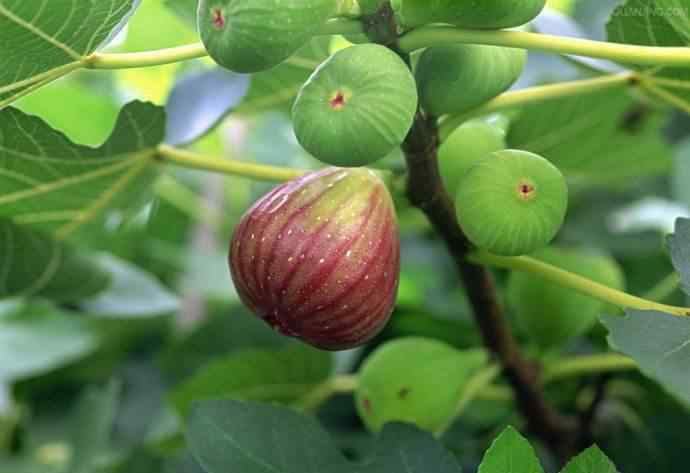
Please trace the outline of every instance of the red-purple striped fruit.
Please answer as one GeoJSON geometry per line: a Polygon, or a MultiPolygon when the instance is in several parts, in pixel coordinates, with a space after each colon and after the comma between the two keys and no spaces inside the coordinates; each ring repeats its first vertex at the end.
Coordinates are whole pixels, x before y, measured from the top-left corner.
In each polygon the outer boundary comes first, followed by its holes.
{"type": "Polygon", "coordinates": [[[259,317],[285,335],[296,337],[321,349],[340,350],[358,346],[373,338],[384,327],[394,307],[399,278],[400,264],[399,230],[392,200],[383,182],[372,171],[362,168],[329,168],[303,176],[280,186],[261,199],[244,215],[233,236],[229,258],[232,277],[242,301],[259,317]]]}

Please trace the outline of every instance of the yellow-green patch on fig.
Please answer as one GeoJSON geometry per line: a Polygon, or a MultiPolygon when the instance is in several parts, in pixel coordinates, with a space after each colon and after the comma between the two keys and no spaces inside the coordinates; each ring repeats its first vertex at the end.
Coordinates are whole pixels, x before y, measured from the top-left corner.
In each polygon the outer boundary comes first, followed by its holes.
{"type": "Polygon", "coordinates": [[[293,106],[292,116],[296,135],[301,145],[314,156],[323,162],[337,166],[354,167],[367,165],[386,156],[403,142],[413,122],[417,106],[417,91],[413,76],[404,62],[388,48],[373,43],[354,46],[338,51],[320,66],[303,86],[293,106]]]}
{"type": "Polygon", "coordinates": [[[400,23],[408,27],[418,26],[430,23],[449,23],[468,28],[483,29],[495,29],[515,27],[527,23],[536,17],[545,7],[546,0],[483,0],[479,1],[455,0],[396,0],[392,2],[400,23]]]}
{"type": "MultiPolygon", "coordinates": [[[[520,325],[526,332],[540,347],[547,348],[561,346],[569,340],[585,333],[591,329],[599,318],[608,308],[606,303],[523,272],[513,272],[509,278],[508,289],[508,299],[520,325]]],[[[625,285],[623,270],[609,254],[588,250],[571,248],[549,247],[541,250],[532,256],[540,260],[618,290],[623,290],[625,285]]]]}
{"type": "Polygon", "coordinates": [[[357,410],[367,427],[373,431],[379,431],[386,423],[398,421],[412,423],[426,430],[435,431],[446,426],[453,418],[467,382],[488,361],[485,352],[480,350],[470,351],[460,351],[441,341],[416,337],[410,337],[389,342],[379,348],[367,358],[360,372],[358,386],[355,394],[357,410]]]}
{"type": "Polygon", "coordinates": [[[427,48],[421,56],[416,68],[416,76],[419,89],[419,98],[423,108],[433,115],[456,114],[470,110],[488,101],[509,89],[521,74],[526,63],[527,55],[526,50],[494,46],[457,44],[427,48]]]}
{"type": "Polygon", "coordinates": [[[336,12],[337,0],[199,0],[197,21],[200,36],[210,56],[220,65],[236,72],[251,73],[269,69],[281,63],[306,44],[328,19],[336,12]]]}
{"type": "Polygon", "coordinates": [[[456,199],[456,210],[458,221],[470,241],[479,248],[502,256],[517,256],[531,253],[546,246],[557,234],[563,223],[567,209],[568,193],[566,182],[560,171],[546,159],[530,152],[515,150],[503,150],[492,153],[472,166],[461,180],[456,199]]]}

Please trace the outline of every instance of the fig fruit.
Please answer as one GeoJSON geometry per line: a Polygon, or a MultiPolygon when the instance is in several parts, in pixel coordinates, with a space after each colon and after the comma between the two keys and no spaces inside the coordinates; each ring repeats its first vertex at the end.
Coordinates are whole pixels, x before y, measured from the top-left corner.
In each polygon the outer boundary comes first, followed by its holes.
{"type": "Polygon", "coordinates": [[[520,26],[534,19],[545,8],[546,0],[489,0],[475,1],[453,0],[397,0],[392,3],[395,9],[400,23],[405,26],[412,27],[430,23],[449,23],[466,28],[485,29],[496,29],[520,26]]]}
{"type": "Polygon", "coordinates": [[[414,79],[407,65],[391,49],[375,44],[361,44],[338,51],[320,66],[302,87],[294,104],[292,114],[295,132],[300,144],[316,158],[326,163],[339,166],[361,166],[369,164],[386,156],[403,142],[413,122],[417,107],[417,91],[414,79]]]}
{"type": "Polygon", "coordinates": [[[400,272],[400,246],[398,225],[392,200],[384,184],[374,172],[366,169],[327,168],[304,176],[279,186],[261,199],[243,216],[232,237],[229,259],[232,278],[242,301],[257,316],[285,335],[296,337],[321,349],[334,350],[348,349],[362,344],[374,337],[385,325],[394,307],[400,272]]]}
{"type": "Polygon", "coordinates": [[[427,48],[422,54],[416,67],[416,76],[419,89],[419,99],[423,108],[433,115],[438,116],[451,113],[455,114],[467,111],[480,105],[508,90],[521,74],[526,63],[527,55],[526,50],[494,46],[457,44],[427,48]]]}
{"type": "Polygon", "coordinates": [[[462,178],[474,164],[494,151],[498,151],[506,148],[506,133],[496,125],[478,119],[464,123],[453,132],[443,143],[439,149],[438,157],[441,174],[446,188],[451,195],[456,195],[462,178]]]}
{"type": "Polygon", "coordinates": [[[464,388],[472,375],[487,362],[486,353],[480,350],[460,351],[441,341],[417,337],[410,337],[389,342],[379,348],[368,357],[360,370],[358,385],[355,394],[356,407],[361,418],[371,431],[377,432],[388,422],[398,421],[412,423],[423,429],[434,431],[444,428],[453,418],[464,388]]]}
{"type": "Polygon", "coordinates": [[[335,14],[337,4],[336,0],[200,0],[198,6],[197,22],[201,38],[210,56],[221,66],[240,73],[253,73],[269,69],[280,64],[308,42],[311,38],[331,16],[335,14]]]}
{"type": "Polygon", "coordinates": [[[560,171],[547,160],[533,153],[515,150],[503,150],[492,153],[472,166],[461,180],[456,202],[456,210],[459,223],[469,240],[478,247],[499,255],[512,256],[528,254],[547,245],[556,235],[563,223],[567,209],[568,195],[566,182],[560,171]]]}
{"type": "MultiPolygon", "coordinates": [[[[526,273],[514,272],[509,276],[508,289],[508,301],[515,313],[519,324],[539,346],[546,349],[563,345],[567,341],[585,333],[593,327],[598,319],[607,309],[608,304],[526,273]]],[[[570,248],[549,247],[541,250],[534,254],[535,258],[618,290],[623,290],[625,285],[623,272],[617,262],[608,254],[570,248]]]]}

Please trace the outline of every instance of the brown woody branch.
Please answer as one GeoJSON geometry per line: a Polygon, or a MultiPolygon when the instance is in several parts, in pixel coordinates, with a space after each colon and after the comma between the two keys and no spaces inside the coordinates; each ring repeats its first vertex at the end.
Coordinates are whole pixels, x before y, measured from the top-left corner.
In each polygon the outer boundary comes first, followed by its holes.
{"type": "MultiPolygon", "coordinates": [[[[444,186],[440,175],[437,158],[439,136],[435,118],[426,116],[421,108],[403,145],[408,168],[408,182],[407,191],[410,202],[423,211],[445,243],[458,268],[477,323],[486,347],[501,364],[505,375],[512,387],[518,408],[526,419],[529,431],[539,438],[544,444],[561,462],[565,462],[576,452],[579,431],[576,420],[558,413],[548,402],[542,392],[538,367],[524,358],[499,305],[492,276],[486,268],[468,262],[466,256],[472,248],[457,221],[454,204],[444,186]]],[[[370,38],[395,50],[409,65],[409,58],[397,48],[397,28],[391,8],[387,4],[376,14],[365,21],[370,38]]]]}

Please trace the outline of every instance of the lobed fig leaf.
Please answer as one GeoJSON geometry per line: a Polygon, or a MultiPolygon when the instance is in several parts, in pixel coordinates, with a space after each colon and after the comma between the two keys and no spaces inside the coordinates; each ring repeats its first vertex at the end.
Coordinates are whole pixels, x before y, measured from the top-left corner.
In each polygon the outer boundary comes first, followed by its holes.
{"type": "MultiPolygon", "coordinates": [[[[607,309],[606,303],[581,294],[522,272],[513,272],[510,276],[508,286],[508,300],[516,315],[518,322],[531,338],[541,347],[547,349],[563,345],[567,341],[588,332],[596,323],[598,319],[607,309]]],[[[532,256],[540,260],[618,290],[623,290],[625,285],[623,270],[610,255],[572,248],[549,247],[539,251],[532,256]]]]}
{"type": "Polygon", "coordinates": [[[545,7],[546,0],[488,0],[476,1],[454,0],[396,0],[392,2],[401,25],[412,27],[430,23],[449,23],[466,28],[485,29],[497,29],[515,27],[527,23],[536,17],[545,7]]]}
{"type": "Polygon", "coordinates": [[[395,340],[384,345],[367,358],[360,371],[358,387],[355,393],[356,406],[360,416],[371,431],[379,431],[388,422],[400,421],[412,423],[426,430],[436,431],[447,426],[454,416],[465,386],[478,369],[485,365],[487,360],[485,352],[480,350],[460,351],[441,341],[416,337],[395,340]]]}
{"type": "Polygon", "coordinates": [[[499,255],[514,256],[531,253],[547,245],[556,235],[563,223],[567,209],[568,193],[566,182],[560,171],[547,160],[533,153],[515,150],[501,150],[493,153],[477,162],[461,180],[456,202],[456,210],[459,223],[470,241],[478,247],[499,255]]]}
{"type": "Polygon", "coordinates": [[[261,199],[245,214],[235,231],[231,243],[229,259],[232,277],[240,297],[253,313],[285,335],[296,337],[316,347],[329,350],[348,349],[363,344],[379,333],[389,319],[395,303],[400,271],[400,246],[398,225],[392,200],[384,184],[374,172],[362,168],[354,169],[329,168],[308,174],[278,187],[261,199]]]}
{"type": "Polygon", "coordinates": [[[220,65],[236,72],[253,73],[269,69],[280,64],[308,42],[311,38],[331,16],[335,14],[337,4],[336,0],[200,0],[198,5],[197,22],[201,38],[210,56],[220,65]]]}
{"type": "Polygon", "coordinates": [[[403,142],[413,122],[417,107],[417,92],[414,78],[405,63],[391,49],[375,44],[361,44],[338,51],[318,68],[301,89],[294,105],[292,113],[295,131],[300,144],[318,159],[326,163],[339,166],[361,166],[369,164],[386,156],[403,142]]]}
{"type": "Polygon", "coordinates": [[[506,148],[506,132],[494,124],[481,120],[472,120],[458,127],[443,143],[438,152],[439,165],[442,177],[447,190],[453,196],[457,194],[461,179],[476,162],[492,153],[506,148]]]}
{"type": "Polygon", "coordinates": [[[527,55],[526,50],[494,46],[457,44],[459,45],[438,46],[429,48],[422,53],[416,68],[416,76],[419,89],[419,99],[425,110],[436,116],[461,113],[479,106],[509,89],[521,74],[526,63],[527,55]]]}

